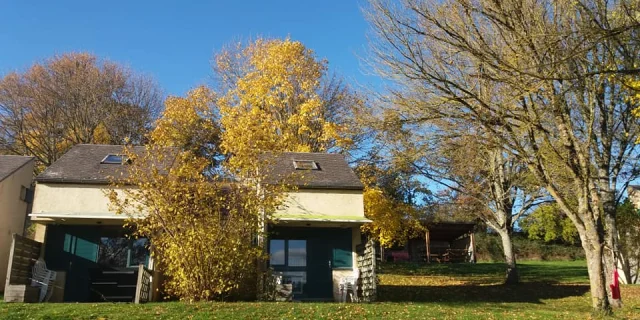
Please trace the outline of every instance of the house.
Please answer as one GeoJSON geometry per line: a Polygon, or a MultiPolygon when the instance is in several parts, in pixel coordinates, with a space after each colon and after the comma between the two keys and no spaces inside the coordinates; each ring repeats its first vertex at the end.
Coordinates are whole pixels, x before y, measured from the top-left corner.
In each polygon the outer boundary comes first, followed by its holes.
{"type": "MultiPolygon", "coordinates": [[[[632,252],[627,252],[626,262],[627,266],[623,269],[623,262],[619,260],[619,266],[620,282],[627,284],[636,284],[640,283],[640,247],[635,246],[635,250],[629,250],[632,252]],[[628,272],[628,273],[625,272],[625,268],[628,272]]],[[[630,185],[627,189],[627,193],[630,200],[636,209],[640,209],[640,185],[630,185]]],[[[640,225],[635,227],[636,233],[640,233],[640,225]]],[[[620,237],[631,236],[628,234],[620,234],[620,237]]]]}
{"type": "Polygon", "coordinates": [[[371,221],[365,218],[363,200],[363,185],[342,156],[338,154],[308,153],[284,153],[276,159],[272,175],[277,176],[286,176],[300,172],[303,178],[294,180],[297,190],[289,193],[285,205],[276,215],[277,221],[270,226],[268,248],[270,255],[270,266],[277,272],[281,272],[285,277],[285,281],[293,284],[294,299],[309,300],[337,300],[340,278],[351,275],[356,265],[356,246],[361,243],[360,225],[371,221]]]}
{"type": "MultiPolygon", "coordinates": [[[[24,229],[31,198],[31,188],[35,161],[33,157],[6,155],[0,155],[0,279],[5,279],[7,274],[8,259],[12,240],[12,234],[16,233],[22,235],[24,229]]],[[[4,286],[0,286],[0,292],[4,292],[4,286]]]]}
{"type": "MultiPolygon", "coordinates": [[[[42,243],[42,254],[49,269],[57,271],[59,282],[56,286],[52,301],[133,301],[136,293],[140,265],[153,270],[153,263],[146,245],[147,239],[130,239],[126,237],[127,230],[123,226],[126,216],[115,214],[111,209],[106,193],[112,180],[126,174],[126,168],[122,159],[123,147],[108,145],[76,145],[35,178],[36,183],[31,221],[37,223],[35,240],[42,243]]],[[[135,152],[144,152],[144,147],[136,147],[135,152]]]]}
{"type": "MultiPolygon", "coordinates": [[[[62,301],[132,301],[139,287],[140,272],[153,269],[153,262],[150,258],[145,239],[128,239],[123,224],[127,217],[113,213],[106,195],[111,179],[126,174],[126,159],[122,159],[122,146],[100,145],[77,145],[37,177],[33,209],[31,219],[39,223],[35,239],[43,243],[43,254],[48,268],[64,274],[62,301]]],[[[369,221],[364,217],[362,185],[342,155],[313,153],[285,153],[275,159],[274,170],[279,176],[303,170],[305,178],[298,181],[296,190],[289,193],[285,205],[276,214],[276,219],[269,226],[268,250],[271,255],[270,266],[287,282],[292,283],[294,299],[319,300],[331,300],[337,298],[339,277],[351,274],[356,264],[355,248],[360,242],[360,225],[369,221]]],[[[159,286],[157,272],[153,275],[153,286],[159,286]]],[[[141,147],[134,152],[143,152],[141,147]]]]}

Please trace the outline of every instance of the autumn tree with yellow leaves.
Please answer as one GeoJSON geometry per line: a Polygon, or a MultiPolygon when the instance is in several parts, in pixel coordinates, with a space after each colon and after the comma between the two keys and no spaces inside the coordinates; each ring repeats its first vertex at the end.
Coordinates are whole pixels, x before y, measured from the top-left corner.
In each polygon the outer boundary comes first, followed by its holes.
{"type": "Polygon", "coordinates": [[[395,245],[404,245],[409,239],[423,234],[426,230],[420,220],[423,212],[413,197],[421,193],[420,188],[410,177],[404,175],[395,168],[384,167],[378,164],[363,162],[356,167],[356,171],[365,186],[363,193],[364,209],[365,216],[373,222],[360,227],[370,238],[374,239],[384,248],[389,248],[395,245]]]}
{"type": "Polygon", "coordinates": [[[263,184],[263,180],[268,174],[269,162],[260,158],[246,159],[242,163],[252,162],[252,170],[239,170],[222,165],[218,147],[220,140],[220,129],[216,119],[215,98],[211,91],[201,86],[189,92],[186,97],[170,97],[166,100],[164,112],[149,135],[149,144],[144,147],[126,147],[125,152],[131,161],[124,179],[114,179],[114,186],[109,196],[116,211],[129,217],[128,222],[133,228],[135,236],[150,238],[152,256],[157,262],[157,266],[166,276],[165,293],[186,301],[233,299],[255,299],[259,274],[257,265],[267,257],[258,242],[263,236],[264,224],[281,200],[280,186],[263,184]]]}
{"type": "Polygon", "coordinates": [[[39,170],[50,165],[74,145],[81,143],[120,144],[127,140],[133,142],[141,142],[156,116],[161,104],[161,93],[154,81],[125,67],[110,61],[100,59],[93,55],[85,53],[67,53],[35,64],[23,72],[11,72],[0,79],[0,148],[10,153],[36,157],[39,170]]]}
{"type": "Polygon", "coordinates": [[[166,277],[164,288],[166,294],[184,301],[256,299],[258,279],[262,276],[258,271],[258,263],[267,257],[257,241],[264,236],[262,226],[279,203],[281,192],[277,192],[277,186],[261,185],[255,180],[243,180],[241,184],[223,179],[221,175],[211,175],[209,169],[212,165],[212,160],[202,155],[198,155],[187,149],[170,148],[153,143],[146,146],[143,151],[135,148],[127,148],[125,152],[131,160],[126,179],[116,181],[110,195],[111,204],[117,212],[128,216],[127,222],[134,231],[133,236],[149,238],[151,253],[157,267],[166,277]]]}
{"type": "Polygon", "coordinates": [[[195,155],[207,158],[212,161],[212,165],[217,166],[221,156],[220,145],[221,131],[217,109],[215,105],[215,94],[208,87],[200,86],[190,91],[186,97],[169,96],[165,101],[165,107],[160,118],[155,122],[155,127],[150,134],[151,143],[167,147],[174,147],[191,152],[195,155]]]}
{"type": "Polygon", "coordinates": [[[322,152],[337,148],[344,150],[352,147],[357,134],[348,123],[352,110],[362,103],[358,96],[338,79],[327,74],[327,61],[318,59],[313,52],[298,41],[273,39],[259,39],[246,45],[239,43],[229,46],[214,57],[214,69],[217,81],[217,104],[220,109],[222,130],[221,150],[229,156],[230,165],[241,167],[248,166],[243,161],[254,159],[265,151],[322,152]]]}
{"type": "Polygon", "coordinates": [[[169,97],[165,103],[165,109],[149,136],[149,142],[144,151],[128,147],[127,153],[131,160],[125,181],[116,180],[110,201],[117,211],[128,215],[137,235],[150,238],[152,254],[167,277],[166,289],[169,294],[188,301],[202,300],[255,298],[266,253],[263,246],[266,225],[288,189],[285,179],[281,184],[265,183],[272,162],[280,151],[323,151],[338,146],[346,146],[352,142],[338,116],[329,107],[359,101],[346,87],[334,87],[325,84],[326,62],[317,59],[313,53],[299,42],[288,40],[260,40],[234,52],[224,51],[215,58],[220,82],[215,90],[200,87],[190,91],[186,97],[169,97]],[[125,184],[136,188],[124,188],[125,184]]]}

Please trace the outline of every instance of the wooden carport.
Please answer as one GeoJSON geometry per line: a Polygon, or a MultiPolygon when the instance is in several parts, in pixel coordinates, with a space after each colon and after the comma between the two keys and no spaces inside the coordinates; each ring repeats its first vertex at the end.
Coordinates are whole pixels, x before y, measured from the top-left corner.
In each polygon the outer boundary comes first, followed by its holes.
{"type": "Polygon", "coordinates": [[[382,250],[381,254],[385,261],[404,261],[408,260],[416,262],[425,262],[429,263],[433,262],[442,263],[467,262],[475,262],[475,241],[473,231],[476,224],[472,222],[428,222],[424,221],[423,225],[427,231],[421,236],[408,239],[404,247],[400,248],[391,248],[387,250],[382,250]]]}
{"type": "MultiPolygon", "coordinates": [[[[437,223],[425,223],[426,230],[424,240],[424,254],[420,254],[422,250],[418,250],[418,256],[423,257],[423,261],[429,263],[434,262],[475,262],[475,244],[473,230],[476,223],[442,222],[437,223]]],[[[418,248],[422,247],[417,244],[420,239],[410,239],[409,244],[410,257],[412,255],[411,249],[412,245],[418,248]]]]}

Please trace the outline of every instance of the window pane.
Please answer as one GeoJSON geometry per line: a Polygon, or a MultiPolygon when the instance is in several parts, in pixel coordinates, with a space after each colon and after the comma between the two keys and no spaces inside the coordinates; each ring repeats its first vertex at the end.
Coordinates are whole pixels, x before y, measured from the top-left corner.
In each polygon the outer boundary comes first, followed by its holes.
{"type": "Polygon", "coordinates": [[[318,167],[315,161],[309,160],[294,160],[294,168],[300,170],[316,170],[319,168],[318,167]]]}
{"type": "Polygon", "coordinates": [[[289,243],[288,252],[288,266],[295,267],[302,267],[306,266],[306,240],[289,240],[288,245],[289,243]]]}
{"type": "Polygon", "coordinates": [[[148,266],[149,252],[147,246],[147,238],[140,238],[138,239],[132,240],[131,245],[129,256],[129,266],[136,267],[141,264],[148,266]]]}
{"type": "Polygon", "coordinates": [[[297,272],[287,271],[283,273],[283,284],[292,284],[292,292],[295,294],[299,294],[303,293],[306,282],[306,272],[297,272]]]}
{"type": "Polygon", "coordinates": [[[353,259],[352,256],[352,252],[349,250],[347,250],[339,248],[334,248],[333,253],[333,268],[351,268],[353,259]]]}
{"type": "Polygon", "coordinates": [[[129,244],[129,240],[125,238],[117,238],[101,237],[100,240],[100,244],[98,262],[101,265],[111,267],[121,267],[123,268],[127,266],[127,258],[129,244]]]}
{"type": "Polygon", "coordinates": [[[285,263],[285,241],[283,240],[270,240],[270,264],[273,265],[284,265],[285,263]]]}

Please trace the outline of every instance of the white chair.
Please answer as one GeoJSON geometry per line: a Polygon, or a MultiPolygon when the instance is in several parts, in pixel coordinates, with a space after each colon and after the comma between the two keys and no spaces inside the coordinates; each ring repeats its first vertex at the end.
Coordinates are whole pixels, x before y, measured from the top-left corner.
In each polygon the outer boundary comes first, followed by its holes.
{"type": "Polygon", "coordinates": [[[359,270],[354,268],[352,275],[343,277],[340,279],[339,284],[341,298],[341,302],[346,302],[346,299],[348,291],[352,291],[349,293],[351,302],[358,302],[358,288],[359,270]]]}
{"type": "Polygon", "coordinates": [[[57,272],[47,269],[44,259],[40,258],[35,263],[32,269],[32,277],[31,286],[36,287],[40,287],[39,302],[48,301],[53,291],[53,284],[56,279],[57,272]]]}

